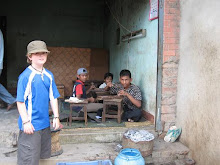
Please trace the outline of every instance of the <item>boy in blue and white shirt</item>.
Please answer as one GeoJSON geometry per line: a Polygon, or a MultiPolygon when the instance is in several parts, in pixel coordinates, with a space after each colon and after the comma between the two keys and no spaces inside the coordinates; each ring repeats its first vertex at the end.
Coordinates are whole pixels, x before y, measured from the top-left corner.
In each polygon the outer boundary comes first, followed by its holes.
{"type": "Polygon", "coordinates": [[[41,41],[33,41],[28,44],[27,49],[27,62],[32,64],[28,67],[20,74],[17,87],[17,105],[20,116],[19,117],[18,123],[20,131],[19,135],[18,144],[18,155],[17,153],[18,160],[17,164],[20,165],[27,164],[34,165],[38,165],[40,158],[44,159],[51,157],[51,142],[49,112],[49,101],[54,114],[53,123],[54,130],[59,129],[60,125],[58,109],[58,105],[57,98],[60,96],[55,83],[53,75],[50,71],[44,68],[43,66],[47,59],[48,52],[45,42],[41,41]]]}

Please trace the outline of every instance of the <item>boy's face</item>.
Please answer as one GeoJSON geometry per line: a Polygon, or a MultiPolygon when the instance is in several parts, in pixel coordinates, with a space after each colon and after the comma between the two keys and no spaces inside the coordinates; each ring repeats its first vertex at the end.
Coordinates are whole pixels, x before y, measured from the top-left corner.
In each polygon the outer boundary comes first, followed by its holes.
{"type": "Polygon", "coordinates": [[[39,65],[44,65],[45,61],[46,63],[48,53],[46,52],[36,52],[38,53],[33,53],[29,56],[28,57],[32,63],[32,64],[39,65]]]}
{"type": "Polygon", "coordinates": [[[103,81],[106,83],[106,84],[110,82],[112,82],[112,77],[110,76],[108,77],[103,81]]]}
{"type": "Polygon", "coordinates": [[[129,88],[131,81],[132,83],[132,78],[131,78],[128,76],[121,76],[120,78],[120,82],[123,86],[125,89],[129,88]]]}
{"type": "Polygon", "coordinates": [[[87,78],[87,73],[82,73],[84,74],[77,75],[77,78],[83,82],[86,82],[87,78]]]}

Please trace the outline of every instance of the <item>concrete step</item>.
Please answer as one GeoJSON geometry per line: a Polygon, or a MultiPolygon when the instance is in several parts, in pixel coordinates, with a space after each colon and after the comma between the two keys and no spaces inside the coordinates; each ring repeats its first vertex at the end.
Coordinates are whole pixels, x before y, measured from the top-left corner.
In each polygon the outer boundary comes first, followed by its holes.
{"type": "MultiPolygon", "coordinates": [[[[95,143],[83,143],[85,144],[79,143],[81,144],[68,144],[62,145],[62,148],[63,152],[61,155],[52,157],[49,159],[40,160],[40,165],[54,165],[59,162],[81,162],[96,160],[114,160],[118,154],[119,153],[114,150],[117,144],[118,143],[99,143],[101,144],[95,143]]],[[[0,164],[3,165],[16,165],[17,158],[16,157],[16,153],[15,151],[12,155],[7,154],[8,158],[7,156],[6,158],[6,154],[1,154],[0,160],[0,164]]],[[[11,152],[8,148],[7,153],[11,152]]],[[[10,149],[14,151],[16,149],[10,149]]]]}
{"type": "MultiPolygon", "coordinates": [[[[118,154],[117,150],[116,152],[116,147],[118,143],[81,143],[77,144],[73,143],[75,144],[67,144],[61,145],[63,152],[62,154],[58,156],[52,157],[49,159],[42,160],[40,161],[40,165],[54,165],[58,162],[74,162],[83,161],[81,162],[96,160],[110,160],[114,163],[114,160],[118,154]]],[[[152,155],[149,156],[145,158],[145,163],[149,165],[161,165],[165,164],[174,165],[183,165],[184,163],[182,160],[187,157],[187,155],[189,151],[189,149],[179,142],[169,143],[167,143],[160,139],[156,139],[155,141],[154,139],[154,146],[153,150],[152,155]]],[[[11,153],[9,154],[1,154],[0,160],[0,164],[3,165],[16,165],[16,148],[12,148],[14,149],[7,149],[7,153],[11,153]]]]}
{"type": "Polygon", "coordinates": [[[177,161],[175,160],[180,160],[184,159],[188,157],[189,149],[180,142],[168,143],[161,139],[158,138],[154,140],[154,144],[153,151],[151,155],[145,158],[145,161],[149,163],[153,163],[154,165],[167,164],[173,162],[177,161]]]}
{"type": "Polygon", "coordinates": [[[155,132],[154,127],[153,125],[147,125],[149,126],[133,127],[109,127],[91,128],[87,128],[67,129],[63,129],[60,133],[59,138],[60,136],[60,143],[63,144],[82,143],[112,143],[116,142],[117,143],[121,142],[123,135],[124,134],[126,130],[133,128],[134,129],[143,129],[147,130],[153,134],[157,137],[157,133],[155,132]]]}

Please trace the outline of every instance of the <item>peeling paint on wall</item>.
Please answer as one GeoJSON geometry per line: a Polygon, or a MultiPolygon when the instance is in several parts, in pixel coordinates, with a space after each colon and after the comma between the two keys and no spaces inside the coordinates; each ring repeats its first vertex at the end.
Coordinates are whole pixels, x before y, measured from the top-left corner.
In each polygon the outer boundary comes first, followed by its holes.
{"type": "MultiPolygon", "coordinates": [[[[116,45],[116,28],[120,27],[111,14],[106,21],[109,22],[108,23],[104,30],[105,34],[105,40],[104,38],[105,47],[110,50],[110,70],[114,75],[114,81],[119,81],[119,74],[122,69],[128,69],[132,72],[133,83],[140,87],[143,95],[143,109],[149,112],[153,115],[155,115],[156,105],[156,88],[157,66],[157,52],[158,30],[158,20],[148,21],[149,11],[149,1],[139,0],[128,0],[124,1],[116,0],[113,2],[115,3],[111,2],[111,9],[116,16],[119,22],[124,26],[130,31],[135,31],[141,29],[147,29],[147,34],[145,38],[140,38],[132,40],[128,43],[129,42],[121,42],[120,45],[116,45]],[[123,13],[120,12],[123,11],[123,13]]],[[[121,36],[130,33],[121,27],[121,36]]]]}

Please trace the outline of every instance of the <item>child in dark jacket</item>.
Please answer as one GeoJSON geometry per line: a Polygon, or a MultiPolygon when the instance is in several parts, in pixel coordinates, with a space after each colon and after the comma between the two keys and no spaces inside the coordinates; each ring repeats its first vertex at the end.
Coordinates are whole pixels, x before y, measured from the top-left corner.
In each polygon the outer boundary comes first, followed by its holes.
{"type": "MultiPolygon", "coordinates": [[[[77,97],[79,99],[87,99],[89,103],[87,106],[87,112],[97,112],[97,110],[103,107],[103,105],[99,103],[95,103],[97,95],[96,94],[94,91],[91,91],[96,87],[93,85],[92,84],[88,90],[86,90],[84,82],[85,83],[87,79],[87,73],[88,73],[86,69],[84,68],[79,68],[77,71],[77,79],[74,85],[73,90],[73,97],[77,97]]],[[[78,115],[81,116],[83,115],[83,111],[82,107],[74,107],[73,111],[78,112],[78,115]]]]}
{"type": "Polygon", "coordinates": [[[92,103],[95,102],[95,94],[92,95],[91,92],[91,90],[95,88],[94,84],[93,86],[92,84],[88,90],[86,90],[84,82],[85,83],[87,79],[87,73],[88,73],[86,69],[84,68],[79,68],[77,71],[77,79],[74,85],[73,90],[73,97],[77,97],[79,99],[81,98],[89,100],[87,101],[92,103]]]}

